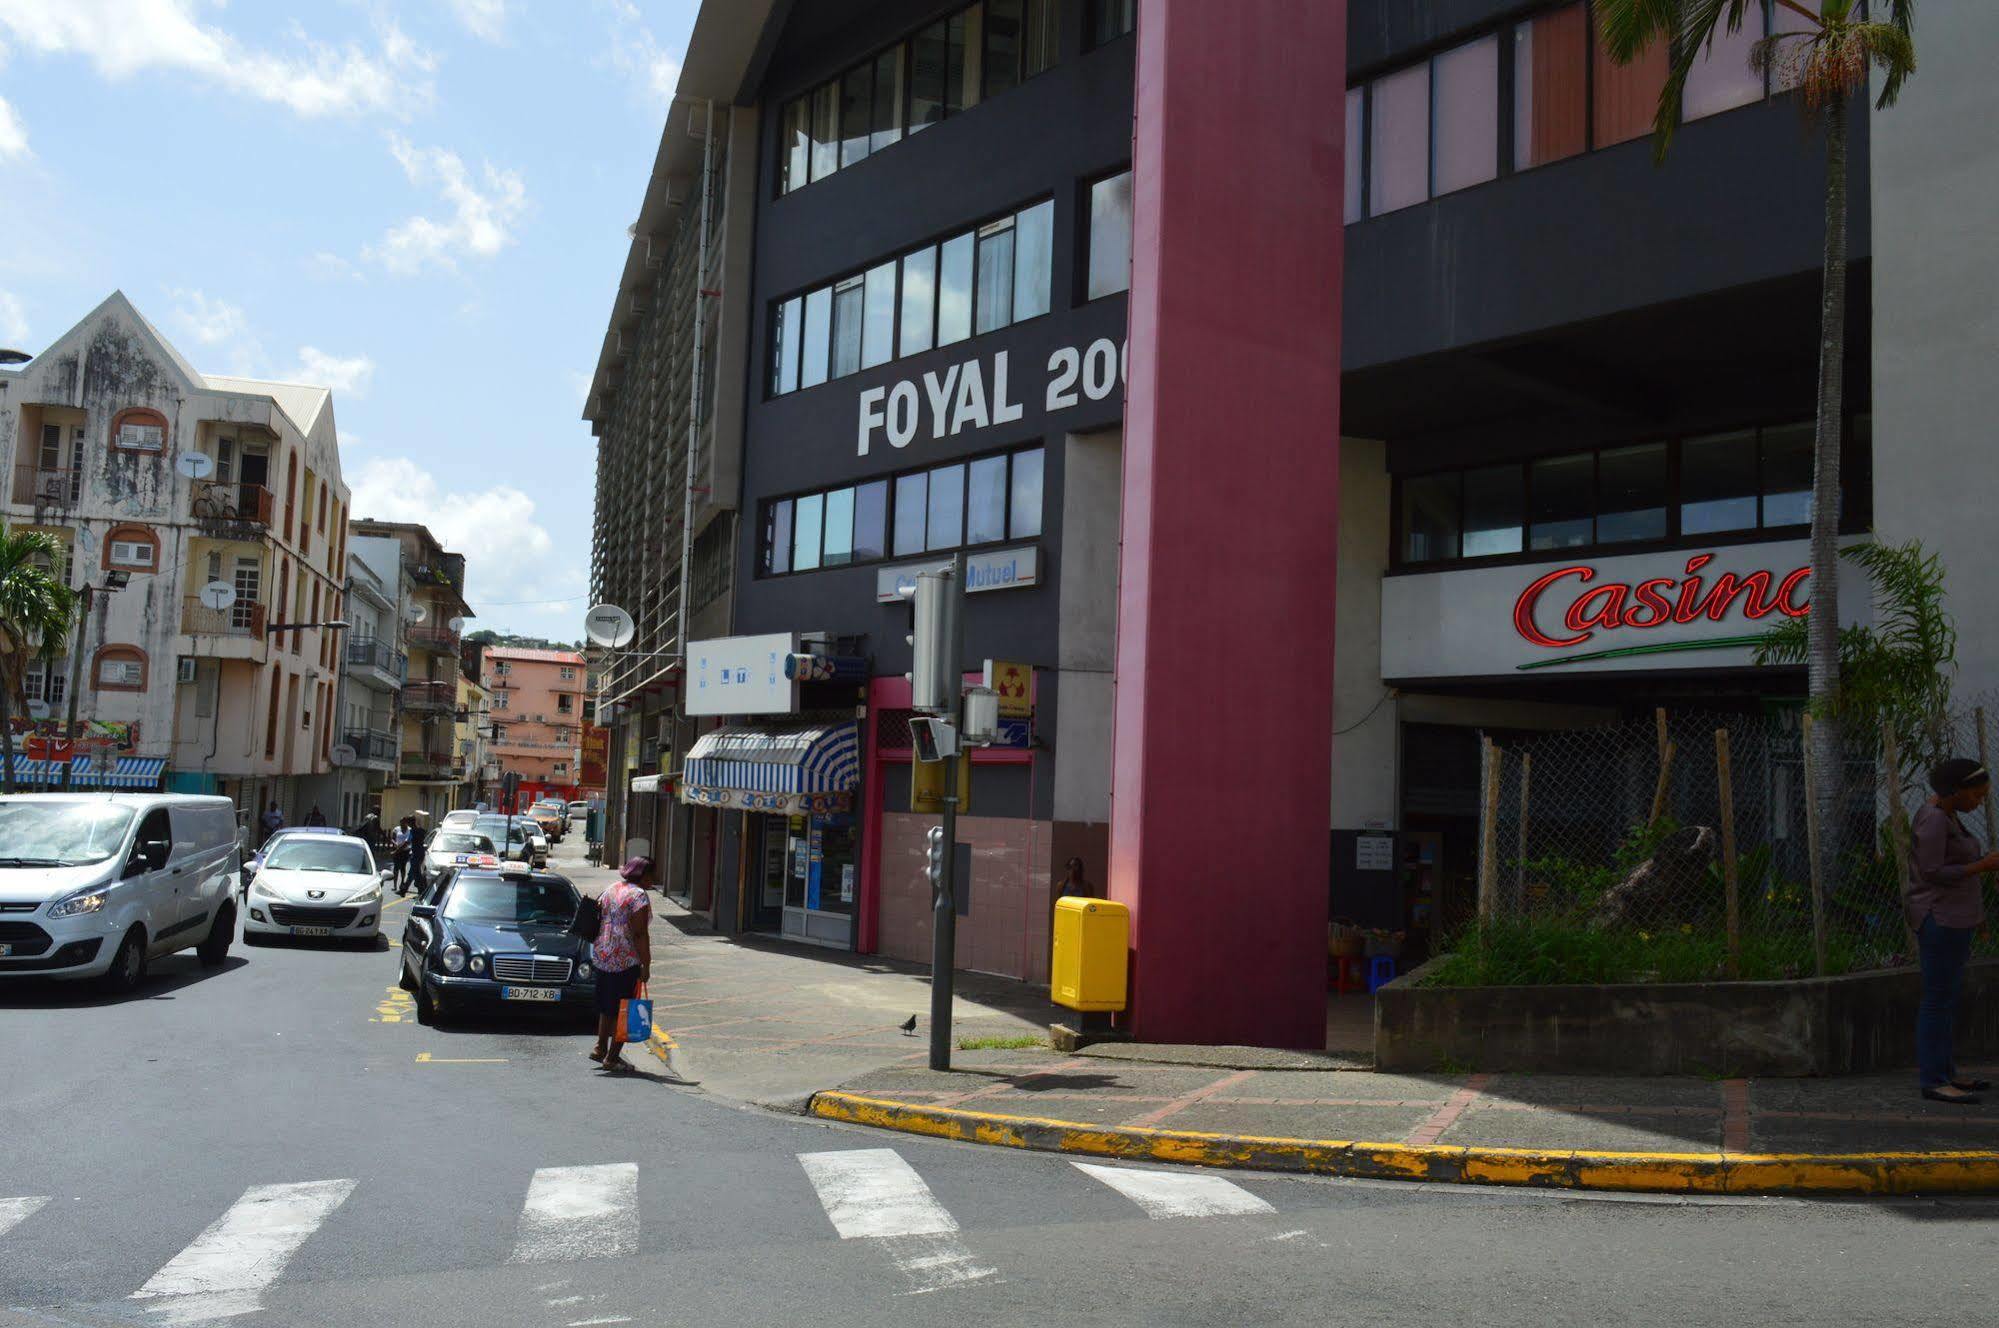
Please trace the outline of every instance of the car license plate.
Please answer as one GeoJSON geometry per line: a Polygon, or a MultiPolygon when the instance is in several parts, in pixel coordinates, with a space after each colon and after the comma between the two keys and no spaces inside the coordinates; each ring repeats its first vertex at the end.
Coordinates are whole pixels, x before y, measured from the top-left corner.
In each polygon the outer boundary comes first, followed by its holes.
{"type": "Polygon", "coordinates": [[[291,928],[290,934],[302,937],[327,937],[331,935],[331,928],[326,926],[296,926],[291,928]]]}
{"type": "Polygon", "coordinates": [[[457,854],[454,858],[455,863],[459,865],[466,864],[470,858],[470,854],[457,854]]]}
{"type": "Polygon", "coordinates": [[[555,988],[529,987],[510,987],[502,987],[502,997],[506,1000],[553,1002],[559,1000],[560,992],[555,988]]]}

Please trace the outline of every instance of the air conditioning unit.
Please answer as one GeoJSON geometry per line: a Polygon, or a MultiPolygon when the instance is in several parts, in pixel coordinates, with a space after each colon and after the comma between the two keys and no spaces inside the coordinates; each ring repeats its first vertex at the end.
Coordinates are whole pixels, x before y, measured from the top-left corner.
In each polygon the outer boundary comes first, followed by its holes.
{"type": "Polygon", "coordinates": [[[193,657],[180,657],[178,661],[178,681],[183,684],[196,682],[198,678],[198,660],[193,657]]]}

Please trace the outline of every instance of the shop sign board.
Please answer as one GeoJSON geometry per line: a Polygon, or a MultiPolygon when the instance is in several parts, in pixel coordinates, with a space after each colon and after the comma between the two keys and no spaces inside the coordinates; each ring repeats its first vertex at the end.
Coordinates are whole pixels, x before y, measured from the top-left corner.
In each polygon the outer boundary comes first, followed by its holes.
{"type": "Polygon", "coordinates": [[[797,708],[797,685],[785,672],[785,659],[799,648],[796,634],[779,633],[691,642],[688,649],[686,714],[708,716],[794,713],[797,708]]]}
{"type": "MultiPolygon", "coordinates": [[[[1385,578],[1382,587],[1382,677],[1392,680],[1729,667],[1749,666],[1756,642],[1777,623],[1809,612],[1809,544],[1799,540],[1525,565],[1476,567],[1385,578]]],[[[1866,620],[1865,596],[1845,596],[1841,619],[1848,624],[1866,620]]]]}
{"type": "Polygon", "coordinates": [[[580,759],[580,782],[587,787],[602,788],[607,782],[608,729],[599,725],[586,725],[582,728],[580,759]]]}
{"type": "Polygon", "coordinates": [[[984,684],[998,695],[998,713],[1003,718],[1023,718],[1033,715],[1033,678],[1031,665],[1017,662],[986,660],[984,684]]]}
{"type": "MultiPolygon", "coordinates": [[[[1034,586],[1038,579],[1038,545],[1026,545],[1006,549],[969,553],[965,557],[967,594],[1034,586]]],[[[906,563],[880,568],[877,574],[877,602],[892,603],[907,599],[913,593],[919,573],[949,570],[952,560],[945,558],[906,563]]]]}

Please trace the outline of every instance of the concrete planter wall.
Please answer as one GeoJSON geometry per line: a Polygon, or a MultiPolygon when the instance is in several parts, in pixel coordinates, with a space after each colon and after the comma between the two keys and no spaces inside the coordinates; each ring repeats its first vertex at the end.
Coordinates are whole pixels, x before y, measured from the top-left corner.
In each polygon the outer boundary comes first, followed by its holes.
{"type": "MultiPolygon", "coordinates": [[[[1380,989],[1376,1002],[1375,1050],[1378,1069],[1397,1071],[1479,1070],[1630,1074],[1707,1074],[1781,1076],[1852,1074],[1914,1066],[1914,1020],[1921,991],[1915,968],[1798,981],[1455,988],[1419,986],[1424,967],[1380,989]]],[[[1959,1054],[1968,1057],[1999,1055],[1999,960],[1978,960],[1969,969],[1956,1031],[1959,1054]]]]}

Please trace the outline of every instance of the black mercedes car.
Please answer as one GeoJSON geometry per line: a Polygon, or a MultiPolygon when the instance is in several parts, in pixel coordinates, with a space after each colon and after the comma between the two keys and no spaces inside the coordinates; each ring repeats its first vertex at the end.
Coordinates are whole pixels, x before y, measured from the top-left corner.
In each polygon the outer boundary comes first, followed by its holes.
{"type": "Polygon", "coordinates": [[[594,1013],[594,981],[587,942],[569,931],[580,896],[567,878],[517,862],[451,868],[434,881],[421,902],[413,906],[403,934],[400,986],[415,993],[418,1018],[424,1025],[443,1022],[474,1007],[550,1008],[572,1014],[594,1013]]]}

